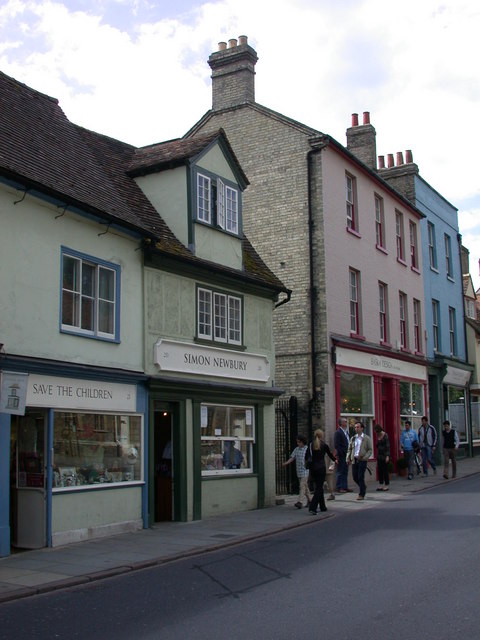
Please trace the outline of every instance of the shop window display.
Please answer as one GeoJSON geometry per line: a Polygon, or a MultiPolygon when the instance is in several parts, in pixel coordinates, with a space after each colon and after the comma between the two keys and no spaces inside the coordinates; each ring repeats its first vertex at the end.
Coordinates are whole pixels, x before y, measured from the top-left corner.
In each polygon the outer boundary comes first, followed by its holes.
{"type": "Polygon", "coordinates": [[[461,443],[469,441],[467,436],[466,415],[465,396],[466,390],[462,387],[457,387],[450,385],[444,387],[444,399],[445,403],[448,407],[448,414],[446,419],[450,420],[452,426],[457,432],[461,443]]]}
{"type": "Polygon", "coordinates": [[[354,423],[361,421],[365,427],[365,432],[372,438],[372,424],[374,416],[373,383],[372,377],[351,373],[343,370],[340,375],[340,390],[342,407],[341,412],[342,417],[347,418],[350,431],[353,436],[354,423]]]}
{"type": "Polygon", "coordinates": [[[255,440],[254,407],[245,407],[202,404],[201,409],[201,461],[202,475],[217,475],[253,472],[252,451],[255,440]]]}
{"type": "Polygon", "coordinates": [[[421,417],[425,414],[424,403],[424,385],[416,383],[401,382],[399,386],[400,390],[400,414],[402,423],[406,420],[410,420],[413,429],[418,432],[418,430],[421,425],[421,417]]]}
{"type": "Polygon", "coordinates": [[[93,486],[108,483],[123,483],[143,480],[142,459],[142,420],[140,416],[55,412],[54,417],[53,456],[53,489],[93,486]]]}

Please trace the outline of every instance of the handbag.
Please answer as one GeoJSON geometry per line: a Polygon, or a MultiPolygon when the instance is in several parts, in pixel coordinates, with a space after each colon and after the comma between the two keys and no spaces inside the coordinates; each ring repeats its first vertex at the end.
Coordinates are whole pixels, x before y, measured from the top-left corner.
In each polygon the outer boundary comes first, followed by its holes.
{"type": "Polygon", "coordinates": [[[311,444],[310,444],[305,454],[304,465],[307,470],[311,468],[312,457],[311,444]]]}

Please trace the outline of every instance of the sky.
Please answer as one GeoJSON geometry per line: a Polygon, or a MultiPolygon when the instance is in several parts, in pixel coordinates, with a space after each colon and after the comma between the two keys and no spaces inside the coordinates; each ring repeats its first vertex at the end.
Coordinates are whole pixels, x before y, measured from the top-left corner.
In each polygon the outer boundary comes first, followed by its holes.
{"type": "Polygon", "coordinates": [[[345,130],[351,125],[351,114],[368,111],[377,135],[377,156],[410,149],[424,179],[457,209],[462,242],[470,250],[470,270],[476,290],[480,285],[480,125],[480,80],[478,68],[480,57],[480,2],[476,0],[281,0],[213,0],[206,2],[187,0],[82,0],[58,1],[0,0],[0,71],[56,99],[71,122],[140,147],[182,136],[211,108],[211,70],[206,61],[219,43],[245,34],[260,58],[256,64],[255,101],[327,134],[346,146],[345,130]]]}

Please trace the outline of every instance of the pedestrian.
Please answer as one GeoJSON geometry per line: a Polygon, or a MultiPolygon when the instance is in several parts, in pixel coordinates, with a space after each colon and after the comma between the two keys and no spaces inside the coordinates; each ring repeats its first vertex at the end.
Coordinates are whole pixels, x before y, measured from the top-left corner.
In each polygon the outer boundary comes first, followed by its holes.
{"type": "Polygon", "coordinates": [[[390,460],[390,446],[388,434],[385,432],[380,424],[376,424],[374,428],[377,435],[377,465],[379,484],[377,491],[389,491],[389,473],[388,469],[390,460]]]}
{"type": "Polygon", "coordinates": [[[456,430],[451,428],[450,421],[447,420],[443,422],[443,430],[442,432],[443,438],[444,471],[443,476],[446,479],[450,478],[448,474],[449,470],[449,460],[452,460],[452,478],[456,478],[456,453],[459,447],[459,443],[460,443],[458,434],[456,430]]]}
{"type": "Polygon", "coordinates": [[[356,500],[364,500],[366,492],[365,473],[367,469],[368,461],[373,454],[373,448],[371,439],[368,435],[364,433],[364,424],[361,422],[355,422],[355,429],[356,435],[350,439],[347,455],[347,464],[352,464],[352,473],[354,481],[359,486],[359,494],[356,500]]]}
{"type": "Polygon", "coordinates": [[[295,461],[296,474],[299,482],[299,492],[298,499],[294,506],[299,509],[301,509],[303,505],[303,498],[306,499],[305,507],[309,507],[311,498],[310,491],[308,485],[309,470],[305,466],[305,455],[307,451],[307,438],[302,434],[297,434],[297,445],[286,462],[282,463],[284,467],[295,461]]]}
{"type": "Polygon", "coordinates": [[[348,488],[348,466],[346,458],[350,439],[347,420],[346,418],[339,418],[337,422],[337,428],[334,435],[334,445],[335,453],[338,462],[337,466],[336,481],[336,490],[339,494],[353,491],[348,488]]]}
{"type": "Polygon", "coordinates": [[[400,445],[408,467],[408,479],[412,480],[414,475],[415,453],[415,441],[418,446],[418,436],[415,430],[412,430],[411,423],[408,419],[405,423],[405,429],[401,432],[400,445]]]}
{"type": "Polygon", "coordinates": [[[328,455],[331,460],[335,462],[336,460],[329,447],[324,440],[324,432],[320,429],[314,430],[314,437],[312,442],[309,446],[307,457],[310,473],[314,483],[314,494],[310,503],[309,512],[312,515],[316,515],[318,505],[322,512],[327,511],[324,495],[323,488],[326,477],[325,455],[328,455]]]}
{"type": "Polygon", "coordinates": [[[422,457],[422,463],[424,475],[428,477],[428,463],[433,471],[434,476],[436,473],[436,466],[433,457],[436,448],[437,440],[437,433],[435,427],[430,424],[427,416],[422,416],[422,423],[418,431],[418,438],[421,449],[422,457]]]}

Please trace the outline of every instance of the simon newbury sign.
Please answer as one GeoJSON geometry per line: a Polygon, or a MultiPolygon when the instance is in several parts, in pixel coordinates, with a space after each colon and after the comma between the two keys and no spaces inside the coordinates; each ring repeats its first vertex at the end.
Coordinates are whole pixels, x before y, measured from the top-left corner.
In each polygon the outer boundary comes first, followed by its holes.
{"type": "Polygon", "coordinates": [[[270,364],[267,357],[259,355],[211,347],[160,339],[154,346],[154,363],[161,371],[171,371],[201,375],[222,377],[254,381],[268,382],[270,375],[270,364]]]}

